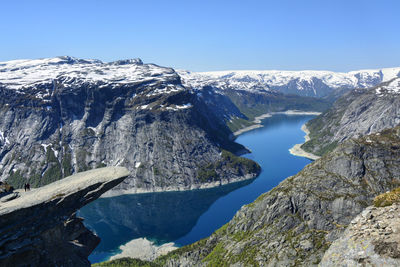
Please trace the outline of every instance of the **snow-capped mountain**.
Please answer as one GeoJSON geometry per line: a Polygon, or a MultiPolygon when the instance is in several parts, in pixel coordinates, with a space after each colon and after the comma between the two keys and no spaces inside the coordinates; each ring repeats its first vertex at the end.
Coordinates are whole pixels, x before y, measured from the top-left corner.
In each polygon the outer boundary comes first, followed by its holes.
{"type": "MultiPolygon", "coordinates": [[[[259,171],[258,165],[250,160],[238,167],[229,161],[232,157],[223,156],[222,150],[237,152],[245,148],[228,138],[232,133],[221,118],[226,115],[223,102],[219,101],[219,111],[206,103],[208,99],[213,99],[213,92],[202,97],[182,85],[180,76],[172,69],[150,64],[144,64],[138,59],[117,61],[109,63],[93,60],[85,60],[68,57],[58,57],[38,60],[18,60],[0,63],[0,181],[6,180],[15,187],[22,186],[27,180],[35,187],[44,185],[76,172],[106,166],[126,166],[132,174],[117,189],[130,192],[145,191],[188,189],[213,186],[254,177],[259,171]]],[[[235,106],[225,99],[229,116],[242,116],[235,106]]]]}
{"type": "Polygon", "coordinates": [[[109,63],[104,63],[98,60],[85,60],[66,56],[61,57],[40,59],[34,60],[16,60],[4,62],[0,62],[0,86],[8,89],[23,90],[27,88],[40,88],[47,84],[51,84],[57,79],[69,84],[89,83],[92,84],[119,86],[138,83],[147,83],[150,85],[159,82],[170,80],[179,80],[179,78],[173,69],[162,67],[152,64],[145,64],[139,59],[121,60],[109,63]]]}
{"type": "Polygon", "coordinates": [[[177,71],[183,79],[184,84],[196,88],[201,88],[205,86],[210,86],[222,89],[228,89],[254,91],[276,90],[288,94],[296,94],[304,96],[311,96],[322,97],[328,95],[338,89],[368,88],[400,76],[400,67],[396,68],[388,68],[373,70],[363,70],[347,72],[315,71],[310,70],[300,71],[281,71],[275,70],[247,71],[243,70],[237,71],[194,72],[186,71],[177,71]]]}

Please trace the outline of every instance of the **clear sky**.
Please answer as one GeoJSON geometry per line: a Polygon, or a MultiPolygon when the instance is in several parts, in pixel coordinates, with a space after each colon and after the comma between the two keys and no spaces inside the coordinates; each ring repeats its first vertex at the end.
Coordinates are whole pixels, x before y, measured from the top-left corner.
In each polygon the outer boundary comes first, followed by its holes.
{"type": "Polygon", "coordinates": [[[181,1],[169,0],[144,0],[140,1],[106,0],[42,0],[0,0],[0,61],[24,58],[37,58],[67,55],[83,58],[94,58],[106,61],[139,57],[144,61],[177,68],[198,71],[238,69],[283,69],[287,70],[318,69],[339,71],[400,66],[400,0],[219,0],[185,0],[181,1]]]}

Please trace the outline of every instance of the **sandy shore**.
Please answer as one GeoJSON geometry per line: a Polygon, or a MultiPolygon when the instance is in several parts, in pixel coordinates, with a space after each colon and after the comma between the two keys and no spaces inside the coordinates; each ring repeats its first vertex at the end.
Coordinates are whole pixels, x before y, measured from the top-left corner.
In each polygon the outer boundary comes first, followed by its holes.
{"type": "Polygon", "coordinates": [[[262,123],[261,125],[261,120],[266,118],[271,117],[276,114],[295,115],[319,115],[322,113],[320,112],[307,111],[291,110],[287,110],[289,111],[280,112],[276,112],[268,113],[261,115],[257,117],[253,120],[254,125],[253,125],[246,127],[234,132],[234,136],[237,136],[245,132],[258,128],[263,127],[262,123]]]}
{"type": "Polygon", "coordinates": [[[173,250],[177,249],[174,243],[167,243],[160,246],[156,246],[153,242],[150,241],[145,238],[139,238],[131,241],[125,244],[120,246],[120,248],[122,251],[121,253],[111,257],[110,260],[112,260],[125,257],[136,258],[143,260],[151,261],[160,256],[164,255],[173,250]]]}
{"type": "Polygon", "coordinates": [[[234,132],[234,136],[237,136],[245,132],[258,128],[263,127],[262,123],[261,125],[261,120],[265,118],[267,118],[273,116],[269,113],[268,113],[261,115],[257,117],[253,120],[254,125],[253,125],[246,127],[234,132]]]}
{"type": "Polygon", "coordinates": [[[322,112],[307,111],[291,110],[287,110],[289,111],[279,112],[275,112],[271,114],[277,114],[294,115],[320,115],[321,113],[322,112]]]}
{"type": "MultiPolygon", "coordinates": [[[[305,157],[310,159],[313,160],[320,158],[320,157],[311,153],[304,151],[301,147],[302,144],[297,144],[290,148],[289,151],[290,153],[295,156],[305,157]]],[[[310,140],[309,135],[309,131],[304,123],[301,128],[306,134],[304,138],[305,138],[305,142],[309,141],[310,140]]]]}

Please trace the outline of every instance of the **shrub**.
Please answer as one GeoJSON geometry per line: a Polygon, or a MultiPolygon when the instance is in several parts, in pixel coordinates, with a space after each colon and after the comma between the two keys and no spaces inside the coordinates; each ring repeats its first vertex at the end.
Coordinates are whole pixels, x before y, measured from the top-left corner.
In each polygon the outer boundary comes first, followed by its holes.
{"type": "Polygon", "coordinates": [[[375,197],[374,202],[374,206],[377,207],[383,207],[392,205],[394,203],[400,203],[400,187],[388,192],[384,193],[379,195],[375,197]]]}

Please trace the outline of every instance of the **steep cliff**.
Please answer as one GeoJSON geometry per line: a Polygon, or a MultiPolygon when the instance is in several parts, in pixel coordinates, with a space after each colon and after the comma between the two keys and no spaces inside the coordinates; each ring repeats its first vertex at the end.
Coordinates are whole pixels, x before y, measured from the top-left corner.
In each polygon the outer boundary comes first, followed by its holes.
{"type": "Polygon", "coordinates": [[[127,168],[117,167],[108,167],[80,173],[31,191],[24,192],[17,198],[0,204],[0,266],[91,266],[87,258],[100,241],[100,238],[83,226],[82,219],[75,216],[75,212],[83,206],[99,197],[105,192],[123,181],[129,174],[127,168]]]}
{"type": "Polygon", "coordinates": [[[381,131],[381,130],[394,127],[400,124],[400,78],[396,78],[390,81],[369,89],[359,89],[351,91],[336,101],[332,107],[316,118],[305,124],[310,132],[309,136],[310,140],[301,146],[305,151],[320,155],[332,150],[338,143],[353,137],[357,137],[381,131]]]}
{"type": "Polygon", "coordinates": [[[144,64],[139,60],[128,60],[105,63],[94,60],[84,60],[67,57],[48,59],[10,61],[0,65],[0,158],[0,176],[16,187],[21,186],[28,179],[33,186],[41,186],[76,172],[104,166],[112,166],[119,165],[128,167],[132,175],[115,189],[131,192],[144,191],[159,191],[197,188],[217,185],[255,177],[259,171],[259,166],[251,160],[239,158],[230,153],[244,151],[244,147],[229,140],[231,132],[220,117],[220,113],[210,109],[202,97],[181,84],[180,78],[173,69],[161,67],[151,64],[144,64]]]}
{"type": "Polygon", "coordinates": [[[239,266],[259,265],[268,266],[308,266],[317,265],[332,242],[340,236],[352,219],[372,203],[374,196],[400,186],[400,127],[353,140],[346,141],[331,152],[310,164],[296,175],[288,178],[271,191],[262,195],[254,202],[240,209],[232,220],[208,238],[199,241],[191,245],[184,247],[156,260],[156,264],[170,266],[180,266],[187,265],[196,266],[219,265],[223,266],[235,264],[239,266]]]}

